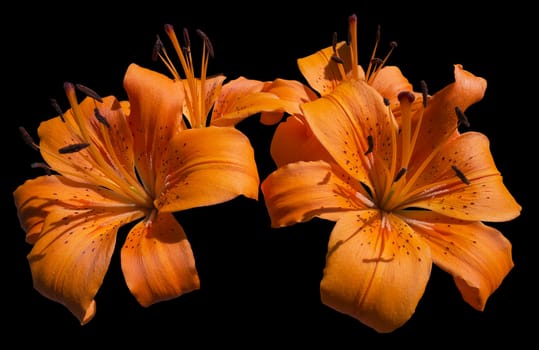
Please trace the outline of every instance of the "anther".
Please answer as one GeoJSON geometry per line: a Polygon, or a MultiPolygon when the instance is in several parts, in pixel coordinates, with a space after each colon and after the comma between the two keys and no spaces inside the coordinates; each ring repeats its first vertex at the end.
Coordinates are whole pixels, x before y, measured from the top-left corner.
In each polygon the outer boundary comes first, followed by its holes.
{"type": "Polygon", "coordinates": [[[399,101],[401,101],[405,98],[408,99],[409,103],[411,103],[415,100],[415,96],[412,92],[408,91],[403,91],[399,93],[398,96],[399,101]]]}
{"type": "Polygon", "coordinates": [[[462,124],[466,127],[470,127],[470,124],[467,117],[461,109],[457,106],[456,105],[455,110],[456,114],[458,118],[458,125],[460,125],[462,124]]]}
{"type": "Polygon", "coordinates": [[[47,174],[47,175],[51,175],[51,169],[47,164],[40,162],[34,162],[36,163],[32,163],[31,166],[33,168],[40,168],[44,169],[47,174]]]}
{"type": "Polygon", "coordinates": [[[76,88],[88,96],[96,100],[101,103],[103,102],[103,101],[100,95],[98,94],[93,90],[81,84],[76,84],[76,88]]]}
{"type": "Polygon", "coordinates": [[[399,170],[399,171],[396,175],[393,181],[393,182],[397,182],[406,172],[407,170],[408,169],[404,167],[399,170]]]}
{"type": "Polygon", "coordinates": [[[388,98],[384,97],[383,100],[385,106],[389,106],[390,104],[390,100],[388,98]]]}
{"type": "Polygon", "coordinates": [[[35,150],[39,150],[39,148],[30,135],[26,130],[24,127],[19,127],[19,130],[23,139],[26,144],[35,150]]]}
{"type": "Polygon", "coordinates": [[[331,60],[332,60],[339,64],[343,64],[346,62],[343,59],[335,55],[333,55],[331,56],[331,60]]]}
{"type": "Polygon", "coordinates": [[[156,41],[154,44],[152,54],[152,61],[157,61],[160,52],[164,46],[164,45],[159,36],[160,35],[156,35],[156,41]]]}
{"type": "Polygon", "coordinates": [[[96,118],[99,122],[103,124],[108,128],[110,128],[110,125],[104,116],[101,114],[100,113],[97,107],[95,108],[94,109],[94,114],[96,118]]]}
{"type": "Polygon", "coordinates": [[[190,38],[189,34],[188,29],[184,27],[183,30],[183,36],[185,44],[187,47],[191,47],[190,38]]]}
{"type": "Polygon", "coordinates": [[[428,88],[426,82],[423,80],[421,80],[420,83],[423,100],[423,107],[427,107],[428,92],[428,88]]]}
{"type": "Polygon", "coordinates": [[[390,48],[393,49],[397,48],[398,47],[398,43],[395,41],[391,41],[390,44],[390,48]]]}
{"type": "Polygon", "coordinates": [[[56,100],[53,98],[51,98],[50,101],[51,104],[55,110],[59,115],[63,123],[65,120],[63,112],[60,107],[56,100]]]}
{"type": "Polygon", "coordinates": [[[470,182],[464,174],[456,165],[452,165],[452,169],[453,169],[456,175],[464,184],[469,185],[470,185],[470,182]]]}
{"type": "Polygon", "coordinates": [[[383,63],[383,60],[380,58],[374,58],[370,61],[374,64],[377,65],[379,65],[383,63]]]}
{"type": "Polygon", "coordinates": [[[73,153],[78,152],[86,148],[91,145],[88,143],[77,143],[79,144],[74,144],[63,147],[58,150],[59,153],[62,154],[73,153]]]}
{"type": "Polygon", "coordinates": [[[337,51],[338,36],[337,32],[334,32],[333,35],[332,40],[332,44],[333,52],[336,53],[337,51]]]}
{"type": "Polygon", "coordinates": [[[204,42],[205,45],[207,46],[210,57],[214,58],[214,51],[213,46],[209,38],[202,30],[198,29],[196,31],[199,36],[201,37],[204,42]]]}
{"type": "Polygon", "coordinates": [[[373,137],[372,135],[368,135],[367,138],[368,145],[368,149],[364,152],[364,155],[366,155],[372,152],[374,147],[373,137]]]}

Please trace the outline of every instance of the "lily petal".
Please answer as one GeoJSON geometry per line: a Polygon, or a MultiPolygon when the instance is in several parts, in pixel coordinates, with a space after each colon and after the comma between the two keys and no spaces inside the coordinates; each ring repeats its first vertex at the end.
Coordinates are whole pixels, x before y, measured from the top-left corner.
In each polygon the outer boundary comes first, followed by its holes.
{"type": "Polygon", "coordinates": [[[330,237],[324,274],[321,284],[321,297],[323,303],[343,313],[350,315],[381,333],[391,332],[405,323],[413,314],[419,301],[423,294],[431,272],[432,262],[429,247],[407,224],[395,215],[386,215],[377,210],[367,210],[348,214],[337,221],[330,237]]]}
{"type": "Polygon", "coordinates": [[[502,177],[496,167],[491,153],[489,149],[489,140],[485,135],[475,132],[467,132],[460,135],[445,145],[422,173],[414,187],[419,199],[412,201],[411,206],[426,208],[448,216],[465,220],[480,221],[505,221],[513,219],[520,214],[521,207],[503,184],[502,177]],[[456,164],[459,174],[452,169],[456,164]],[[469,181],[468,185],[463,181],[469,181]]]}
{"type": "Polygon", "coordinates": [[[359,200],[355,201],[357,190],[333,173],[330,165],[324,161],[302,162],[291,163],[277,169],[264,180],[261,187],[272,223],[272,227],[283,227],[299,222],[307,221],[314,217],[324,218],[330,220],[337,220],[347,211],[365,208],[366,204],[359,200]]]}
{"type": "Polygon", "coordinates": [[[128,287],[139,303],[145,307],[160,301],[167,300],[200,288],[199,276],[196,270],[194,256],[190,245],[181,226],[171,213],[160,213],[150,222],[139,222],[128,234],[125,245],[121,248],[121,258],[122,268],[128,287]]]}
{"type": "Polygon", "coordinates": [[[52,176],[43,176],[29,181],[18,187],[14,193],[16,204],[20,211],[23,227],[32,227],[27,237],[34,245],[28,256],[35,289],[45,296],[64,305],[84,324],[90,321],[95,313],[95,296],[102,283],[114,249],[117,231],[119,227],[142,216],[142,212],[116,202],[110,198],[104,197],[105,191],[97,187],[81,186],[62,177],[52,176]],[[35,231],[40,228],[40,233],[35,231]]]}
{"type": "Polygon", "coordinates": [[[254,151],[247,137],[236,128],[211,126],[206,128],[185,130],[178,134],[172,142],[162,166],[157,187],[160,194],[155,203],[156,207],[164,211],[176,211],[221,203],[242,195],[254,199],[258,199],[259,183],[258,172],[254,157],[254,151]]]}
{"type": "Polygon", "coordinates": [[[138,174],[150,193],[155,194],[154,186],[156,179],[156,174],[159,170],[155,168],[155,164],[161,164],[161,156],[166,153],[171,137],[181,130],[182,114],[184,99],[184,90],[182,84],[169,78],[162,74],[139,66],[132,63],[128,68],[124,78],[124,87],[129,97],[131,112],[129,118],[135,141],[135,153],[138,174]]]}
{"type": "Polygon", "coordinates": [[[512,245],[499,231],[480,222],[468,222],[446,217],[436,213],[424,211],[411,211],[407,216],[415,221],[409,224],[428,241],[432,252],[434,263],[453,276],[457,286],[465,301],[478,310],[483,311],[488,298],[500,285],[506,276],[514,266],[511,251],[512,245]]]}

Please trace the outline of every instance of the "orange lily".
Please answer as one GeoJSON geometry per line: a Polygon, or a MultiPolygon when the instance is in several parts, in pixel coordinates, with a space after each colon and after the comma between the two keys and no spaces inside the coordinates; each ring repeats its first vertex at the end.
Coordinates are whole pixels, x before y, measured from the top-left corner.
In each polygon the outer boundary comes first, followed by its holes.
{"type": "Polygon", "coordinates": [[[288,128],[290,138],[297,134],[302,147],[288,148],[289,158],[263,181],[261,187],[273,228],[307,221],[315,217],[336,221],[329,239],[326,264],[320,286],[322,303],[353,317],[379,332],[391,332],[404,324],[412,315],[425,290],[433,263],[451,274],[464,300],[477,310],[483,310],[489,296],[496,290],[513,266],[510,243],[498,230],[483,223],[507,221],[519,216],[521,208],[504,185],[489,149],[489,140],[485,135],[472,131],[461,133],[457,130],[467,108],[483,98],[487,82],[455,64],[455,82],[416,105],[416,94],[406,88],[395,95],[399,106],[392,106],[389,100],[364,79],[345,79],[318,99],[301,105],[302,113],[294,117],[294,126],[288,128]],[[394,113],[395,107],[399,110],[399,121],[394,113]]]}
{"type": "Polygon", "coordinates": [[[66,82],[65,89],[70,105],[70,110],[41,124],[38,130],[40,146],[29,140],[33,148],[39,149],[52,174],[28,180],[14,191],[14,198],[22,228],[26,231],[26,240],[33,246],[28,256],[34,287],[45,296],[64,305],[85,325],[94,317],[96,310],[95,296],[103,281],[113,253],[119,227],[134,222],[121,249],[122,269],[128,288],[141,305],[147,307],[157,302],[170,299],[200,288],[200,283],[192,250],[181,224],[173,217],[173,212],[221,203],[241,195],[258,200],[259,179],[252,146],[245,135],[231,126],[249,115],[264,111],[271,113],[278,111],[283,105],[274,94],[264,92],[265,83],[241,78],[223,85],[224,76],[206,79],[207,62],[212,47],[205,35],[201,78],[194,78],[191,56],[184,56],[171,26],[165,26],[177,50],[187,79],[182,80],[169,59],[163,59],[176,78],[171,79],[159,73],[131,63],[123,80],[129,101],[118,101],[113,95],[102,98],[90,89],[79,86],[88,96],[78,103],[75,85],[66,82]]]}

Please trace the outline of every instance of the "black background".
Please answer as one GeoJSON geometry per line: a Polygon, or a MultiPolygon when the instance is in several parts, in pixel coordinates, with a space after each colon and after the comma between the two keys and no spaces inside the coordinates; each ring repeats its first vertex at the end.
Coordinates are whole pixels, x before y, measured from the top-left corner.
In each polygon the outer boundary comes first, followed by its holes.
{"type": "MultiPolygon", "coordinates": [[[[59,346],[66,343],[75,346],[106,342],[186,348],[196,345],[234,346],[299,345],[346,344],[356,347],[391,344],[422,346],[481,343],[486,344],[534,344],[533,332],[537,325],[536,276],[536,228],[531,229],[534,165],[537,150],[531,135],[536,117],[534,89],[532,23],[526,20],[530,11],[516,2],[479,9],[468,4],[425,5],[409,2],[390,4],[329,2],[292,5],[275,3],[225,4],[150,1],[125,5],[88,2],[61,6],[17,4],[2,13],[4,124],[2,140],[5,160],[1,177],[3,205],[2,253],[3,339],[21,345],[59,346]],[[29,165],[42,158],[26,146],[19,136],[17,126],[25,126],[33,136],[40,122],[56,115],[48,102],[52,96],[67,106],[62,87],[65,81],[87,85],[103,96],[111,94],[125,98],[122,81],[127,66],[132,62],[169,74],[161,63],[151,61],[152,46],[158,33],[168,46],[162,24],[171,23],[179,33],[184,26],[189,29],[197,63],[199,56],[196,28],[204,31],[212,41],[216,57],[210,61],[209,74],[224,73],[230,80],[242,75],[252,79],[269,80],[279,77],[303,81],[295,60],[330,45],[334,31],[346,40],[348,15],[358,15],[360,62],[365,65],[373,47],[377,25],[381,25],[381,56],[393,39],[399,43],[388,64],[397,64],[415,87],[424,79],[432,93],[453,81],[453,64],[460,63],[468,70],[488,80],[486,97],[467,111],[472,129],[485,133],[491,139],[491,149],[506,184],[523,208],[521,216],[510,222],[493,224],[512,241],[515,267],[489,300],[484,312],[476,311],[463,301],[450,276],[434,266],[431,279],[413,317],[404,326],[389,334],[379,334],[362,324],[319,303],[319,287],[331,223],[319,220],[280,229],[271,229],[261,195],[258,201],[239,198],[224,204],[177,213],[193,247],[201,281],[201,289],[145,309],[137,304],[123,281],[118,253],[114,255],[104,282],[97,295],[97,314],[90,323],[82,327],[66,308],[41,296],[33,289],[26,256],[31,247],[24,240],[13,202],[12,191],[27,179],[43,174],[29,165]]],[[[274,127],[263,126],[255,115],[237,126],[248,135],[255,149],[261,180],[274,168],[268,150],[274,127]]],[[[119,230],[118,247],[127,231],[119,230]]]]}

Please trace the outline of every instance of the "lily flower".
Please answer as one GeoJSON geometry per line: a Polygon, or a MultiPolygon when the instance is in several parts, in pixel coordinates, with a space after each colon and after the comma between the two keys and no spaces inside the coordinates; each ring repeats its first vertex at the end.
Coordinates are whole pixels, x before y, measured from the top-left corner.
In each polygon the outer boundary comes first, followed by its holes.
{"type": "MultiPolygon", "coordinates": [[[[202,78],[194,78],[191,61],[181,61],[188,79],[171,78],[131,63],[123,79],[128,101],[119,101],[113,96],[101,97],[91,89],[70,83],[64,85],[70,108],[64,113],[58,107],[58,116],[41,123],[38,129],[39,146],[22,127],[23,135],[30,145],[40,151],[49,174],[28,180],[14,191],[14,199],[21,225],[32,248],[28,256],[34,287],[44,296],[65,306],[82,324],[86,324],[94,317],[96,310],[95,297],[103,281],[114,251],[120,227],[131,224],[120,249],[122,270],[127,286],[138,302],[145,307],[200,288],[200,281],[191,247],[183,228],[174,216],[174,212],[222,203],[241,195],[258,200],[259,180],[253,149],[247,137],[236,128],[216,125],[231,125],[250,114],[267,109],[275,95],[259,93],[263,85],[243,78],[221,87],[222,77],[206,79],[207,61],[211,47],[209,41],[204,40],[202,78]],[[76,86],[87,95],[79,104],[76,86]],[[251,100],[243,97],[247,92],[251,93],[251,100]]],[[[167,31],[177,46],[172,27],[167,26],[167,31]]],[[[179,58],[186,59],[180,49],[179,58]]]]}
{"type": "Polygon", "coordinates": [[[459,132],[458,126],[463,123],[464,111],[471,105],[481,100],[486,89],[486,80],[463,69],[461,65],[454,65],[455,81],[417,105],[415,93],[406,89],[396,93],[397,107],[366,79],[345,79],[318,99],[300,105],[302,113],[294,116],[302,128],[291,128],[305,144],[301,147],[288,148],[294,154],[262,182],[261,187],[272,227],[282,227],[308,221],[315,217],[335,221],[328,244],[325,266],[320,286],[321,300],[325,305],[350,316],[381,333],[393,332],[411,318],[426,288],[433,264],[452,275],[464,301],[477,310],[483,310],[488,298],[500,285],[513,266],[510,242],[499,230],[484,223],[513,220],[522,209],[505,186],[490,151],[488,137],[475,131],[459,132]],[[395,106],[399,111],[399,121],[394,112],[395,106]]]}

